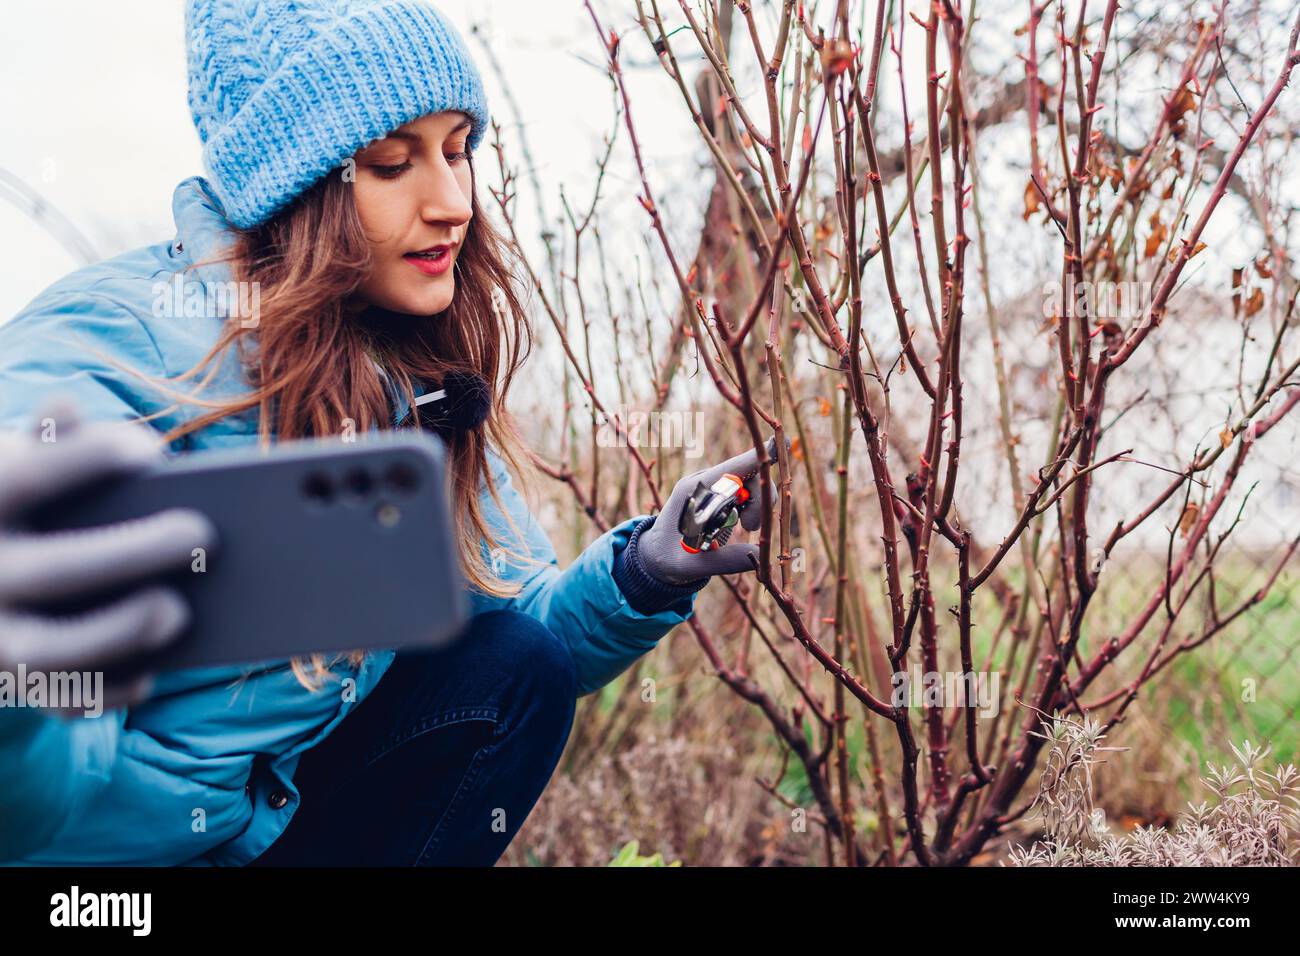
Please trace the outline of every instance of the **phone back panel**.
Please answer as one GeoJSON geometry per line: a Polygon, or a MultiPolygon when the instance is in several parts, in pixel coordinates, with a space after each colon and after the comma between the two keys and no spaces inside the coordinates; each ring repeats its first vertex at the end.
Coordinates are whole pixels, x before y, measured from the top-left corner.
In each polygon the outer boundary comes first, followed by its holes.
{"type": "Polygon", "coordinates": [[[170,507],[192,508],[206,514],[218,530],[218,545],[173,579],[195,611],[190,631],[148,663],[157,670],[285,659],[314,653],[414,645],[432,649],[452,640],[465,621],[468,604],[458,566],[448,508],[442,446],[432,437],[414,431],[371,435],[365,442],[309,441],[280,443],[269,454],[250,449],[201,453],[172,460],[147,473],[113,482],[44,511],[35,524],[44,529],[89,527],[142,517],[170,507]]]}

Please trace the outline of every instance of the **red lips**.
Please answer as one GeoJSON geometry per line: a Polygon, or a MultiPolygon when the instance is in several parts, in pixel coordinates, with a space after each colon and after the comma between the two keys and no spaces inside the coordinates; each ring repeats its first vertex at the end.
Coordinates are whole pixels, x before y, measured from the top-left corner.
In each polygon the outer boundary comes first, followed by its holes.
{"type": "Polygon", "coordinates": [[[404,254],[403,258],[425,274],[431,276],[441,275],[451,267],[453,246],[445,244],[440,244],[421,251],[404,254]]]}

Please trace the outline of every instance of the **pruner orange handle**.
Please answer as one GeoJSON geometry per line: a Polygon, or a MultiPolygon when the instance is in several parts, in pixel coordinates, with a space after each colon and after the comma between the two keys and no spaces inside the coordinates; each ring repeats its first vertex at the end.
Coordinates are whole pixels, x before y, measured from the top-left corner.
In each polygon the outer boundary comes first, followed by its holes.
{"type": "Polygon", "coordinates": [[[749,500],[751,496],[749,491],[744,485],[744,480],[735,474],[727,473],[722,477],[734,481],[737,487],[734,497],[736,504],[743,504],[749,500]]]}

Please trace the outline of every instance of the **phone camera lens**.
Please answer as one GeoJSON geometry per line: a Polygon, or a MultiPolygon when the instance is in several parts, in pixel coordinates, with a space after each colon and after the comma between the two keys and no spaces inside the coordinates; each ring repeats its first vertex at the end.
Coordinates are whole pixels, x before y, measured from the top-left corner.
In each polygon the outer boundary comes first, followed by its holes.
{"type": "Polygon", "coordinates": [[[415,492],[420,484],[420,474],[416,468],[407,463],[396,463],[388,468],[385,473],[385,481],[389,488],[399,493],[409,494],[415,492]]]}
{"type": "Polygon", "coordinates": [[[373,482],[369,473],[361,469],[354,469],[346,474],[344,478],[344,487],[348,494],[357,498],[364,498],[370,495],[373,488],[373,482]]]}
{"type": "Polygon", "coordinates": [[[334,497],[334,487],[328,476],[320,473],[312,473],[307,476],[303,483],[302,489],[305,496],[314,503],[321,505],[328,505],[334,497]]]}

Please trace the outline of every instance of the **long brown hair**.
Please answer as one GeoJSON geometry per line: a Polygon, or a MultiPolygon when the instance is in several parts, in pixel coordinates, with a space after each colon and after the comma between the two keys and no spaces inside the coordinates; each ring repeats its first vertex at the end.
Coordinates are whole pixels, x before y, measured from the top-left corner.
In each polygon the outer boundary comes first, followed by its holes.
{"type": "MultiPolygon", "coordinates": [[[[504,403],[514,376],[531,348],[532,333],[514,278],[510,248],[480,210],[476,190],[470,194],[473,214],[456,259],[457,289],[450,307],[435,317],[388,316],[355,305],[355,294],[371,267],[371,254],[349,183],[337,169],[299,196],[291,206],[258,228],[233,231],[237,239],[226,257],[238,282],[258,283],[259,310],[255,325],[229,318],[219,339],[195,367],[169,381],[175,383],[198,378],[200,386],[183,400],[211,410],[168,431],[163,440],[173,441],[229,416],[257,409],[259,443],[271,441],[392,427],[393,412],[380,367],[410,403],[414,401],[414,383],[439,383],[450,371],[476,372],[491,389],[490,413],[481,428],[452,434],[446,447],[452,508],[462,572],[471,587],[500,597],[514,592],[483,558],[482,545],[498,547],[484,519],[480,497],[483,484],[500,505],[486,455],[489,441],[518,475],[522,442],[504,403]],[[197,395],[233,346],[252,391],[228,401],[204,400],[197,395]]],[[[303,661],[292,662],[299,680],[310,689],[325,675],[328,663],[321,654],[311,658],[310,676],[303,661]]]]}

